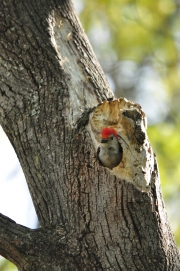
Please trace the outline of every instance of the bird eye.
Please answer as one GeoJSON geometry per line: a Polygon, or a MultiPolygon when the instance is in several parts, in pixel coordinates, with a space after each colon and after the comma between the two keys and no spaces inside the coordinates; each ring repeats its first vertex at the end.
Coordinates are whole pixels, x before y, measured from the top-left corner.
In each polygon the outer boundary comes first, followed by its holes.
{"type": "Polygon", "coordinates": [[[113,140],[114,136],[112,134],[110,138],[112,139],[110,140],[113,140]]]}

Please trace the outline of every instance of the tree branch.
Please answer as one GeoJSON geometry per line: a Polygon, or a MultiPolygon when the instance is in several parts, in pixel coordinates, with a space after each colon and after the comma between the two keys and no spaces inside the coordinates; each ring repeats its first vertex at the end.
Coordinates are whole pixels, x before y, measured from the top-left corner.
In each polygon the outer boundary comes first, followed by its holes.
{"type": "Polygon", "coordinates": [[[28,228],[18,224],[14,221],[4,215],[0,214],[0,254],[4,257],[11,261],[18,267],[22,270],[42,270],[44,269],[39,269],[39,265],[43,266],[46,262],[46,269],[48,265],[51,270],[58,270],[58,267],[61,268],[61,264],[63,265],[68,263],[70,267],[72,263],[74,266],[75,259],[79,254],[79,250],[78,239],[73,231],[68,231],[64,225],[58,225],[57,227],[45,228],[41,228],[34,230],[28,228]],[[58,259],[61,258],[61,261],[58,259]],[[48,248],[52,248],[49,250],[48,248]]]}
{"type": "Polygon", "coordinates": [[[92,117],[88,123],[88,115],[92,108],[100,102],[113,96],[101,69],[75,14],[70,1],[58,0],[25,1],[21,0],[17,1],[3,1],[1,8],[2,46],[0,53],[2,60],[1,70],[2,77],[0,95],[0,121],[14,148],[22,166],[40,223],[42,228],[35,230],[25,228],[2,216],[0,220],[1,248],[1,253],[16,264],[20,270],[40,271],[74,270],[148,270],[151,263],[151,270],[164,270],[166,262],[175,270],[179,270],[179,257],[165,213],[165,210],[160,193],[159,181],[153,161],[153,154],[148,141],[143,145],[146,138],[144,116],[139,106],[127,101],[124,103],[126,108],[122,109],[123,100],[119,103],[115,101],[107,101],[103,104],[113,103],[112,110],[116,115],[106,121],[106,108],[101,105],[92,112],[92,117]],[[116,125],[124,153],[123,162],[111,172],[98,164],[95,153],[99,140],[99,133],[102,127],[116,125]],[[98,110],[104,112],[98,121],[98,110]],[[171,255],[175,255],[175,261],[171,255]]]}
{"type": "Polygon", "coordinates": [[[18,266],[20,261],[32,243],[31,240],[31,235],[33,231],[28,228],[18,224],[14,221],[7,217],[2,214],[0,214],[0,254],[11,261],[17,266],[18,266]],[[26,250],[24,252],[24,246],[26,246],[26,250]]]}

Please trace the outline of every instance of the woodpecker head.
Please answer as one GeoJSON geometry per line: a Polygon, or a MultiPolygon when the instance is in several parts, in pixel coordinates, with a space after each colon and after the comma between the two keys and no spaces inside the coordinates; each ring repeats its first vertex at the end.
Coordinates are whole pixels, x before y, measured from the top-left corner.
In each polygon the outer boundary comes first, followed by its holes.
{"type": "Polygon", "coordinates": [[[115,129],[113,128],[105,127],[107,128],[104,128],[101,132],[101,143],[105,144],[110,142],[112,141],[117,142],[118,140],[118,135],[115,129]]]}
{"type": "Polygon", "coordinates": [[[119,142],[118,141],[118,135],[115,129],[114,128],[106,127],[101,131],[101,138],[100,145],[98,149],[97,154],[100,164],[111,169],[115,167],[119,164],[122,159],[123,150],[119,142]]]}

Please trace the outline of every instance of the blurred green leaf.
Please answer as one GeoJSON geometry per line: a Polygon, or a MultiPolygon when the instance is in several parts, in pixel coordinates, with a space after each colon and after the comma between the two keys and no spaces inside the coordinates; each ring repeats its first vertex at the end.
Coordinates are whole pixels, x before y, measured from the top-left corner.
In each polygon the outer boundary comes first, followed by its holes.
{"type": "Polygon", "coordinates": [[[14,264],[0,256],[0,271],[17,271],[18,270],[14,264]]]}

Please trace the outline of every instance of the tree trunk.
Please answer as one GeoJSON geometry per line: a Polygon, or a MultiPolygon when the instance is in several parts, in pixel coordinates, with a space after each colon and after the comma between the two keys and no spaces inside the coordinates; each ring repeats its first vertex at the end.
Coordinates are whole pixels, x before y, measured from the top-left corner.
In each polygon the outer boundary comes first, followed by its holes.
{"type": "Polygon", "coordinates": [[[88,41],[76,16],[71,3],[67,0],[54,0],[28,1],[2,0],[0,7],[1,48],[0,52],[1,62],[0,121],[14,148],[21,163],[41,226],[38,230],[32,230],[17,224],[6,216],[0,215],[0,254],[10,260],[22,271],[61,270],[86,270],[161,271],[180,270],[180,259],[167,218],[160,190],[157,164],[147,138],[145,127],[145,116],[140,107],[124,99],[110,101],[113,95],[88,41]],[[119,166],[111,171],[99,165],[96,155],[100,129],[105,126],[111,126],[117,128],[123,149],[123,160],[119,166]]]}

